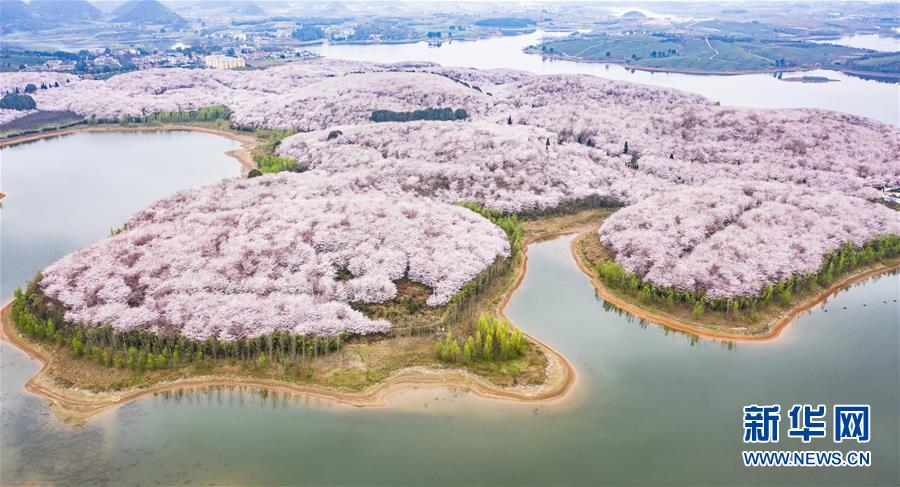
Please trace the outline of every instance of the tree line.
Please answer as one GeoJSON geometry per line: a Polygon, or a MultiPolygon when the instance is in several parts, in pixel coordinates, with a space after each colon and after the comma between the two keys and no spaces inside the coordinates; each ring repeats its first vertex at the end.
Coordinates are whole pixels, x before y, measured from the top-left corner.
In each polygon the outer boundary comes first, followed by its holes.
{"type": "Polygon", "coordinates": [[[427,120],[450,121],[467,119],[468,115],[464,109],[440,108],[434,108],[430,107],[422,110],[408,111],[402,112],[387,110],[374,110],[369,119],[374,122],[405,122],[421,120],[427,120]]]}
{"type": "MultiPolygon", "coordinates": [[[[161,334],[144,330],[118,331],[107,325],[88,326],[66,322],[62,304],[44,295],[39,284],[43,276],[39,275],[24,290],[15,289],[11,313],[12,321],[23,334],[31,339],[65,348],[75,358],[91,360],[108,367],[127,368],[138,371],[174,368],[189,365],[208,365],[218,360],[259,367],[275,364],[289,365],[302,364],[318,356],[337,350],[351,337],[347,335],[324,337],[298,335],[280,331],[256,337],[224,342],[214,337],[204,340],[190,339],[177,334],[161,334]]],[[[498,260],[480,273],[452,298],[442,321],[453,324],[462,312],[466,311],[480,293],[498,279],[507,277],[522,253],[522,226],[515,215],[509,215],[471,203],[464,203],[465,207],[484,216],[504,230],[510,242],[511,256],[498,260]]],[[[507,322],[481,316],[476,324],[477,331],[460,346],[460,356],[476,359],[507,359],[521,354],[525,343],[520,331],[511,328],[507,322]]],[[[118,233],[116,228],[109,233],[118,233]]]]}
{"type": "Polygon", "coordinates": [[[477,213],[501,228],[506,233],[510,246],[510,256],[505,259],[499,259],[482,271],[454,295],[447,304],[447,308],[442,323],[453,324],[466,312],[481,293],[499,279],[506,279],[522,257],[522,241],[524,228],[521,222],[515,214],[505,214],[497,210],[485,207],[473,202],[460,202],[459,205],[477,213]]]}
{"type": "Polygon", "coordinates": [[[224,105],[212,105],[212,106],[200,108],[196,110],[184,111],[164,111],[146,115],[134,116],[123,115],[117,118],[90,118],[86,120],[90,123],[120,123],[124,124],[129,123],[171,123],[204,121],[229,120],[231,115],[231,110],[224,105]]]}
{"type": "Polygon", "coordinates": [[[108,367],[127,368],[137,371],[171,368],[187,365],[209,365],[214,361],[221,360],[259,367],[271,365],[303,365],[318,356],[338,350],[350,337],[346,335],[324,337],[300,335],[279,331],[256,337],[225,342],[212,338],[205,340],[193,340],[177,334],[165,335],[142,330],[117,331],[108,326],[85,326],[68,323],[64,319],[62,307],[49,302],[39,288],[39,276],[24,291],[16,288],[11,310],[12,321],[24,335],[34,340],[67,348],[72,357],[91,360],[108,367]]]}
{"type": "Polygon", "coordinates": [[[445,361],[468,363],[479,360],[489,361],[508,360],[520,357],[525,353],[527,343],[523,333],[519,329],[512,327],[508,321],[482,314],[475,322],[475,334],[468,336],[462,341],[462,345],[453,337],[452,333],[448,333],[443,340],[438,340],[435,344],[435,353],[438,358],[445,361]]]}
{"type": "Polygon", "coordinates": [[[695,317],[700,317],[709,310],[734,314],[745,311],[751,320],[756,319],[755,311],[770,304],[789,305],[796,294],[814,289],[818,286],[825,287],[852,271],[900,256],[900,236],[891,235],[873,240],[860,248],[848,243],[826,255],[820,268],[817,272],[805,275],[795,275],[784,281],[768,286],[755,296],[741,296],[726,298],[713,298],[706,296],[702,290],[681,290],[670,287],[660,287],[644,281],[612,260],[603,260],[595,264],[594,270],[605,285],[620,290],[642,302],[657,305],[689,307],[695,317]]]}

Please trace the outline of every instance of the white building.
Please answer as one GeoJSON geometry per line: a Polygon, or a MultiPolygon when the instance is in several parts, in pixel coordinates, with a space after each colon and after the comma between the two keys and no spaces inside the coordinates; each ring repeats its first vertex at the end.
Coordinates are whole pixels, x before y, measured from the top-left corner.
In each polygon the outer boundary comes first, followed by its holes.
{"type": "Polygon", "coordinates": [[[230,69],[247,66],[245,60],[242,58],[233,57],[221,55],[209,55],[204,58],[205,65],[215,69],[230,69]]]}

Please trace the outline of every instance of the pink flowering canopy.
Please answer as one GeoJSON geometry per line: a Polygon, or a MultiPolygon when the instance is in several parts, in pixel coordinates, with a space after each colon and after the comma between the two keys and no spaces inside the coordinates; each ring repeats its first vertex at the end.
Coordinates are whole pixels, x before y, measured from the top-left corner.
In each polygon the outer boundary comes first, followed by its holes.
{"type": "Polygon", "coordinates": [[[304,335],[368,334],[387,330],[389,322],[370,319],[349,307],[349,303],[377,303],[396,296],[394,281],[406,276],[435,290],[427,303],[433,306],[446,303],[455,292],[496,259],[508,256],[509,246],[503,231],[469,209],[425,200],[410,201],[373,192],[340,194],[325,180],[289,173],[264,177],[230,181],[180,193],[141,212],[127,223],[127,230],[67,256],[46,269],[41,283],[45,293],[65,304],[67,321],[89,325],[108,324],[117,330],[147,330],[159,333],[177,332],[192,340],[216,337],[222,340],[257,336],[278,330],[304,335]],[[339,279],[338,271],[349,271],[350,279],[339,279]]]}
{"type": "Polygon", "coordinates": [[[718,179],[710,184],[657,195],[614,213],[600,229],[601,239],[616,252],[616,260],[627,269],[656,285],[684,290],[699,290],[714,298],[756,295],[769,285],[786,280],[793,275],[807,275],[818,270],[826,254],[846,243],[860,246],[878,236],[900,233],[900,221],[895,210],[833,191],[813,189],[781,183],[737,183],[718,179]]]}
{"type": "Polygon", "coordinates": [[[57,83],[62,86],[69,82],[74,82],[80,80],[80,76],[68,73],[47,71],[49,72],[4,72],[0,79],[0,96],[6,93],[15,91],[16,87],[23,93],[28,84],[32,84],[39,88],[43,84],[51,88],[57,83]]]}
{"type": "Polygon", "coordinates": [[[339,175],[365,180],[366,186],[395,194],[412,194],[451,203],[463,200],[476,201],[486,206],[508,212],[517,212],[552,209],[564,203],[595,197],[616,200],[622,199],[622,182],[632,180],[632,175],[625,166],[626,158],[608,156],[583,145],[555,143],[556,135],[548,130],[520,125],[509,126],[483,121],[463,123],[431,122],[384,123],[337,127],[343,135],[328,141],[329,130],[297,134],[284,140],[277,149],[279,153],[296,159],[300,165],[316,174],[339,175]],[[548,148],[545,142],[553,138],[553,144],[548,148]]]}
{"type": "Polygon", "coordinates": [[[0,108],[0,126],[2,126],[17,119],[22,118],[33,113],[37,113],[37,110],[26,110],[4,109],[0,108]]]}
{"type": "MultiPolygon", "coordinates": [[[[14,92],[17,88],[23,95],[25,89],[28,84],[32,84],[39,88],[43,84],[50,90],[54,88],[54,84],[58,83],[61,86],[68,82],[80,80],[79,76],[73,74],[54,72],[4,72],[0,78],[0,97],[9,92],[14,92]]],[[[4,109],[0,108],[0,127],[15,120],[36,112],[36,110],[22,110],[4,109]]]]}
{"type": "Polygon", "coordinates": [[[882,186],[900,186],[900,128],[860,117],[813,109],[767,110],[721,107],[698,95],[581,75],[542,76],[518,71],[447,68],[427,63],[378,64],[320,59],[255,71],[149,70],[116,75],[106,80],[80,80],[34,94],[40,109],[72,110],[86,117],[109,118],[227,105],[237,126],[290,129],[300,132],[282,141],[277,153],[296,159],[306,173],[203,188],[162,201],[134,218],[127,232],[67,257],[47,270],[45,290],[65,303],[75,321],[90,323],[109,322],[121,328],[177,329],[188,336],[250,336],[276,329],[328,334],[342,330],[377,331],[388,326],[356,314],[347,303],[385,301],[395,294],[392,280],[404,275],[435,289],[429,304],[439,305],[494,259],[509,252],[498,228],[451,205],[465,199],[510,213],[537,212],[582,202],[617,202],[625,207],[603,223],[599,234],[621,265],[654,285],[701,291],[712,297],[750,296],[792,275],[816,271],[824,255],[846,243],[860,245],[879,236],[900,233],[898,214],[875,201],[882,186]],[[409,111],[428,107],[465,109],[470,118],[454,122],[371,123],[372,110],[409,111]],[[338,280],[337,269],[350,271],[354,278],[338,280]],[[134,266],[156,277],[136,277],[134,266]],[[97,260],[106,266],[96,270],[88,263],[97,260]]]}

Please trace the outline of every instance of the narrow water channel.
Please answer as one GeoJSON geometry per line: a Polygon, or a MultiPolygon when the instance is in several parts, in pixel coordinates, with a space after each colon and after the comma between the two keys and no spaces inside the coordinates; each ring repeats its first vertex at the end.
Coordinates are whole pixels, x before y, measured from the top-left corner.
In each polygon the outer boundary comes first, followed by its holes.
{"type": "Polygon", "coordinates": [[[676,89],[699,94],[728,106],[760,108],[818,108],[839,111],[867,117],[889,124],[900,125],[900,91],[897,84],[862,79],[836,71],[820,70],[784,73],[782,78],[801,77],[825,77],[835,81],[824,83],[786,82],[771,73],[726,76],[655,72],[632,70],[617,64],[589,63],[545,58],[521,51],[528,46],[538,44],[544,36],[559,36],[567,33],[548,33],[540,30],[530,34],[489,38],[472,41],[453,41],[431,44],[425,42],[401,44],[347,44],[311,46],[312,51],[330,58],[386,63],[409,61],[431,61],[442,65],[487,69],[501,68],[522,70],[540,74],[587,74],[605,78],[676,89]]]}
{"type": "MultiPolygon", "coordinates": [[[[572,261],[566,237],[530,246],[528,273],[506,310],[513,321],[563,353],[578,369],[578,384],[569,399],[541,405],[485,400],[461,390],[423,389],[400,392],[390,398],[390,408],[360,409],[314,398],[223,388],[148,396],[101,415],[82,428],[58,423],[43,401],[24,392],[22,385],[39,367],[5,343],[0,350],[0,477],[4,484],[33,483],[160,485],[209,484],[419,485],[702,484],[893,484],[897,480],[900,376],[900,313],[897,306],[900,276],[883,276],[842,292],[789,327],[777,341],[734,346],[673,333],[607,308],[572,261]],[[741,406],[750,403],[777,403],[787,407],[796,402],[870,403],[873,410],[872,468],[751,470],[741,465],[741,406]]],[[[238,174],[237,162],[215,157],[233,143],[207,134],[85,134],[2,151],[2,190],[10,195],[3,208],[3,292],[29,278],[31,270],[106,233],[151,200],[182,188],[238,174]],[[17,198],[29,198],[27,207],[14,207],[17,198]]],[[[809,448],[834,449],[828,439],[809,448]]]]}

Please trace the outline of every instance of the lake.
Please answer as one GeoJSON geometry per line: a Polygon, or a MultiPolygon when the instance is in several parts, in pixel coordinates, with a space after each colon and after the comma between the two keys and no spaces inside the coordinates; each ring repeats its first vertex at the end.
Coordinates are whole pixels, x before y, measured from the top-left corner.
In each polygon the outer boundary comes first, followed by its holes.
{"type": "Polygon", "coordinates": [[[0,191],[8,195],[2,202],[2,254],[0,264],[0,301],[7,302],[12,296],[14,287],[23,285],[47,265],[66,254],[108,235],[111,229],[121,227],[133,214],[159,199],[181,190],[240,175],[240,163],[223,153],[240,147],[239,143],[214,135],[190,132],[85,132],[79,134],[37,141],[0,150],[0,191]]]}
{"type": "MultiPolygon", "coordinates": [[[[900,378],[900,311],[894,301],[900,293],[900,276],[882,276],[836,295],[788,327],[777,341],[732,345],[697,339],[633,319],[605,306],[570,258],[568,237],[530,246],[527,275],[506,309],[512,321],[566,355],[578,371],[577,385],[564,402],[533,405],[481,399],[462,390],[424,389],[397,392],[387,408],[361,409],[309,397],[220,388],[145,397],[99,416],[81,428],[58,423],[42,400],[24,392],[22,385],[39,367],[7,343],[0,344],[0,476],[4,484],[33,483],[161,485],[256,484],[370,485],[383,484],[434,485],[695,484],[896,484],[900,458],[898,443],[900,378]],[[741,465],[741,407],[750,403],[791,405],[799,403],[871,403],[873,410],[873,439],[861,449],[873,450],[873,467],[852,469],[749,469],[741,465]]],[[[149,202],[179,189],[238,175],[240,166],[222,153],[237,144],[213,135],[175,132],[83,134],[14,147],[1,151],[3,204],[3,296],[57,256],[104,236],[149,202]]],[[[835,450],[830,439],[814,440],[808,448],[835,450]]],[[[780,449],[806,449],[799,440],[783,440],[780,449]]],[[[836,449],[855,448],[846,442],[836,449]]]]}
{"type": "Polygon", "coordinates": [[[819,70],[785,73],[785,77],[808,76],[826,77],[839,81],[826,83],[802,83],[782,81],[771,74],[754,74],[730,76],[709,76],[629,70],[617,64],[583,63],[561,60],[545,59],[540,56],[521,52],[524,47],[537,44],[545,36],[557,36],[566,34],[537,31],[532,34],[489,38],[475,41],[460,41],[444,42],[437,46],[424,42],[405,44],[326,44],[308,47],[310,50],[332,58],[387,63],[405,61],[428,61],[447,66],[458,66],[482,69],[505,68],[522,70],[540,74],[590,74],[609,79],[627,81],[697,93],[724,105],[765,108],[820,108],[850,113],[875,119],[900,126],[900,88],[895,84],[862,79],[834,71],[819,70]]]}
{"type": "Polygon", "coordinates": [[[816,42],[833,44],[885,52],[896,52],[900,51],[900,39],[892,36],[881,36],[877,34],[853,34],[835,39],[816,41],[816,42]]]}

